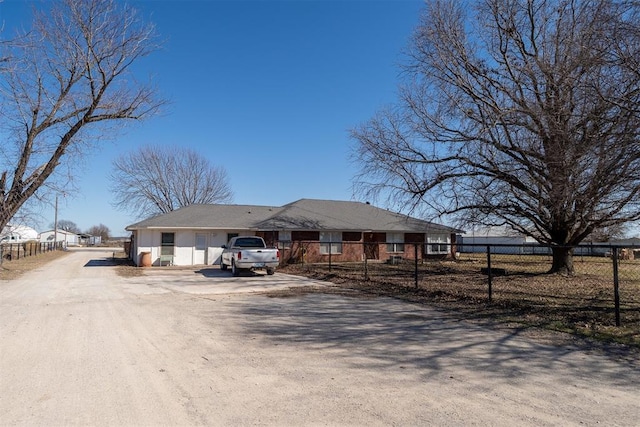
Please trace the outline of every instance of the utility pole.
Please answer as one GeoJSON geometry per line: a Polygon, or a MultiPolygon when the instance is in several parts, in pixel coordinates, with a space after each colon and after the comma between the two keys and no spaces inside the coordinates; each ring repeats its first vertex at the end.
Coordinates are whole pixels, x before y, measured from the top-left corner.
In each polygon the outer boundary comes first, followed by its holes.
{"type": "Polygon", "coordinates": [[[56,194],[55,200],[55,204],[54,223],[54,247],[58,248],[57,247],[57,237],[58,217],[58,195],[56,194]]]}

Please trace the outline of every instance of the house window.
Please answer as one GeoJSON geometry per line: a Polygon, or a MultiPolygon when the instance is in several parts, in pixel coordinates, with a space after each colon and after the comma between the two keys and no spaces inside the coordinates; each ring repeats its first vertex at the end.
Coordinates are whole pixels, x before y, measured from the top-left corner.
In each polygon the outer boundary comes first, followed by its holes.
{"type": "Polygon", "coordinates": [[[404,233],[387,233],[387,253],[404,253],[404,233]]]}
{"type": "Polygon", "coordinates": [[[342,232],[319,232],[320,250],[320,254],[325,255],[330,254],[338,254],[342,253],[342,232]]]}
{"type": "Polygon", "coordinates": [[[161,233],[161,256],[167,255],[174,256],[175,233],[161,233]]]}
{"type": "Polygon", "coordinates": [[[445,235],[433,235],[427,237],[427,253],[432,254],[447,254],[449,250],[449,236],[445,235]]]}
{"type": "Polygon", "coordinates": [[[291,245],[292,238],[292,234],[291,231],[279,231],[278,234],[278,248],[282,250],[286,249],[290,249],[291,245]]]}
{"type": "Polygon", "coordinates": [[[227,236],[227,244],[232,238],[237,237],[240,235],[237,233],[228,233],[227,236]]]}

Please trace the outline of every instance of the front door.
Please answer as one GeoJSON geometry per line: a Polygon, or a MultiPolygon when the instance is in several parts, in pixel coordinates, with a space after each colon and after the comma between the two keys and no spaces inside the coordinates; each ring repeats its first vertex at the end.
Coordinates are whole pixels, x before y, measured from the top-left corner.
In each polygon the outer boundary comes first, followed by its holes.
{"type": "Polygon", "coordinates": [[[363,233],[364,249],[364,253],[366,258],[375,260],[379,259],[379,241],[385,241],[386,238],[385,233],[363,233]]]}
{"type": "Polygon", "coordinates": [[[196,233],[195,241],[194,258],[194,264],[199,265],[206,264],[207,240],[207,235],[203,233],[196,233]]]}

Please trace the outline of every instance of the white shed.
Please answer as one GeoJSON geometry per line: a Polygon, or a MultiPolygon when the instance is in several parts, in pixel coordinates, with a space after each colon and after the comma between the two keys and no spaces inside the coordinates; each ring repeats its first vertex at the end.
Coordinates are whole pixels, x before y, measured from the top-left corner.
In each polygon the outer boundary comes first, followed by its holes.
{"type": "Polygon", "coordinates": [[[68,246],[79,246],[79,236],[74,233],[62,230],[49,230],[41,233],[39,238],[40,242],[46,243],[51,242],[64,242],[68,246]]]}

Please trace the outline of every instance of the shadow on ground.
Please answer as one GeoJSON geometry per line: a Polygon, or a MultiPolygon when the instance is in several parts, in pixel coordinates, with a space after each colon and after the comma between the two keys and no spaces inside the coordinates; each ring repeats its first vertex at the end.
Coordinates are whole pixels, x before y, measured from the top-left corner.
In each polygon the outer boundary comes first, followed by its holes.
{"type": "Polygon", "coordinates": [[[109,257],[105,257],[107,258],[93,259],[88,261],[83,267],[109,267],[125,265],[132,265],[132,263],[129,259],[114,257],[116,258],[109,257]]]}
{"type": "MultiPolygon", "coordinates": [[[[195,271],[196,274],[200,274],[205,277],[218,278],[230,277],[234,277],[229,269],[225,271],[218,268],[204,268],[195,271]]],[[[266,276],[266,273],[262,274],[249,270],[242,270],[238,273],[240,277],[257,277],[266,276]]]]}
{"type": "Polygon", "coordinates": [[[410,367],[420,370],[424,376],[441,375],[448,372],[482,371],[494,378],[500,378],[506,381],[538,376],[540,372],[553,378],[559,375],[569,378],[600,378],[609,382],[630,386],[637,383],[640,373],[637,362],[617,361],[603,355],[586,358],[583,354],[589,350],[579,345],[556,345],[537,342],[525,336],[526,329],[496,329],[486,324],[470,323],[456,317],[455,313],[449,313],[388,298],[363,299],[311,293],[297,298],[271,298],[268,304],[258,298],[244,305],[238,320],[250,335],[258,335],[276,345],[287,344],[331,351],[332,356],[357,361],[357,365],[365,368],[382,369],[396,367],[410,367]]]}

